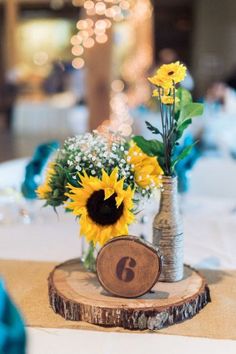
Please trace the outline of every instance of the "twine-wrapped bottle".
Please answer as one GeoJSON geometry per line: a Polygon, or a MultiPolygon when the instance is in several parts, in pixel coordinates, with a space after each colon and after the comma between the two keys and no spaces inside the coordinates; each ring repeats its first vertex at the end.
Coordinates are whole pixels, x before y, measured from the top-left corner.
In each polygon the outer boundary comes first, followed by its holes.
{"type": "Polygon", "coordinates": [[[162,272],[160,277],[160,281],[171,282],[175,282],[181,280],[183,277],[183,229],[182,222],[179,211],[177,187],[177,177],[173,177],[163,176],[162,182],[163,184],[163,190],[161,194],[160,208],[158,213],[154,219],[153,226],[153,244],[158,247],[163,257],[163,263],[162,272]]]}

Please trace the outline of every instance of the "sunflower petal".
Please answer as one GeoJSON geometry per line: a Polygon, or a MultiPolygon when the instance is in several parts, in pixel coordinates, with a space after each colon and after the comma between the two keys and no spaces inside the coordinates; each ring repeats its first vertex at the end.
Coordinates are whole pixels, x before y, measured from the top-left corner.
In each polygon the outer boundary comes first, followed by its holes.
{"type": "Polygon", "coordinates": [[[120,196],[122,195],[118,196],[115,198],[116,202],[116,207],[119,208],[119,207],[122,203],[124,199],[124,196],[120,196]]]}
{"type": "Polygon", "coordinates": [[[113,188],[105,188],[104,191],[105,197],[104,195],[104,200],[106,200],[110,198],[115,192],[113,188]]]}
{"type": "Polygon", "coordinates": [[[115,184],[117,182],[118,174],[118,167],[115,167],[110,176],[110,182],[111,184],[115,184]]]}

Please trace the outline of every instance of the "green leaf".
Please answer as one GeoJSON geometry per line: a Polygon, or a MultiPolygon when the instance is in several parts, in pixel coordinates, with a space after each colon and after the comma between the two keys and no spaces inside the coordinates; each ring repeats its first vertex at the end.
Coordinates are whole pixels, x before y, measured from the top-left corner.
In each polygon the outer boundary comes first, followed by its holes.
{"type": "Polygon", "coordinates": [[[158,158],[157,159],[159,164],[164,172],[166,171],[165,161],[165,157],[163,156],[158,156],[158,158]]]}
{"type": "Polygon", "coordinates": [[[203,104],[199,103],[188,103],[190,104],[186,104],[181,110],[180,115],[178,121],[178,125],[179,127],[182,123],[191,118],[202,115],[203,113],[203,104]]]}
{"type": "Polygon", "coordinates": [[[176,97],[179,98],[179,102],[176,102],[175,107],[175,111],[176,115],[175,119],[178,120],[179,114],[182,108],[186,105],[192,102],[192,97],[191,93],[187,90],[181,87],[179,87],[176,92],[176,97]]]}
{"type": "Polygon", "coordinates": [[[187,119],[177,127],[176,136],[176,141],[178,140],[182,137],[183,133],[188,126],[192,123],[192,119],[187,119]]]}
{"type": "Polygon", "coordinates": [[[181,107],[186,106],[184,105],[188,104],[192,102],[192,96],[190,92],[182,87],[179,87],[176,92],[176,97],[178,97],[180,101],[181,105],[181,107]]]}
{"type": "Polygon", "coordinates": [[[64,171],[65,175],[64,185],[68,185],[67,184],[68,181],[72,186],[76,187],[80,187],[79,182],[73,178],[74,174],[75,176],[76,174],[67,170],[64,171]]]}
{"type": "Polygon", "coordinates": [[[174,170],[177,163],[181,160],[185,158],[191,151],[193,147],[197,142],[194,143],[184,148],[182,152],[172,161],[172,165],[171,166],[173,170],[174,170]]]}
{"type": "Polygon", "coordinates": [[[155,156],[157,157],[161,155],[162,157],[164,153],[164,150],[163,143],[159,141],[154,139],[152,140],[147,140],[141,136],[135,136],[133,139],[133,140],[144,153],[152,157],[155,156]]]}
{"type": "Polygon", "coordinates": [[[157,134],[162,135],[162,133],[159,129],[155,127],[150,123],[147,121],[145,121],[145,123],[147,127],[153,134],[157,134]]]}

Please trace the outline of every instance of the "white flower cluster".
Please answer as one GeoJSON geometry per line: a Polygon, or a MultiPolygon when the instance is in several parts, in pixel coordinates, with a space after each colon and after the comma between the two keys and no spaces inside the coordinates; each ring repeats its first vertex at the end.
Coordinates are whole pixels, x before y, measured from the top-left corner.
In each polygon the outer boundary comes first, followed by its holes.
{"type": "MultiPolygon", "coordinates": [[[[92,133],[88,133],[70,138],[64,142],[64,147],[60,150],[59,159],[66,159],[66,164],[70,169],[80,173],[85,170],[88,175],[101,177],[103,168],[109,175],[115,167],[119,168],[119,178],[125,178],[125,182],[129,185],[134,186],[134,175],[132,171],[132,166],[127,161],[128,149],[129,147],[125,139],[115,134],[107,136],[103,136],[95,131],[92,133]]],[[[76,178],[75,174],[74,178],[76,178]]]]}
{"type": "Polygon", "coordinates": [[[101,178],[102,176],[102,170],[104,170],[110,175],[114,168],[118,167],[119,179],[124,178],[124,186],[126,189],[129,185],[132,189],[135,189],[135,204],[139,204],[141,198],[145,197],[149,198],[155,188],[151,188],[148,186],[143,188],[135,182],[134,167],[131,163],[128,155],[130,146],[128,141],[123,137],[114,133],[107,135],[103,135],[95,131],[92,133],[88,133],[70,138],[66,140],[62,149],[60,149],[56,160],[57,164],[61,166],[66,173],[69,180],[74,180],[78,182],[78,173],[83,174],[83,170],[90,176],[101,178]]]}

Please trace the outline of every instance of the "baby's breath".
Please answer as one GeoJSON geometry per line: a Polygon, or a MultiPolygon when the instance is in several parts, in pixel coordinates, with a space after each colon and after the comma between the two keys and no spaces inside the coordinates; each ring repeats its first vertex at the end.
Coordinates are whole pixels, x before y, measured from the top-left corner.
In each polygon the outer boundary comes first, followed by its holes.
{"type": "Polygon", "coordinates": [[[152,188],[143,188],[138,185],[134,174],[134,165],[130,163],[130,156],[128,156],[130,146],[130,142],[118,135],[114,134],[109,134],[109,137],[105,136],[95,131],[92,133],[88,133],[69,138],[65,142],[62,148],[58,150],[58,153],[55,161],[56,167],[55,174],[50,184],[52,190],[60,190],[56,199],[48,200],[47,203],[54,206],[57,206],[65,202],[68,182],[69,183],[76,186],[80,186],[80,175],[85,173],[89,176],[101,178],[103,169],[109,176],[114,169],[114,168],[118,167],[119,179],[124,179],[124,187],[126,188],[130,187],[135,190],[135,202],[144,197],[149,197],[154,189],[154,182],[150,187],[152,188]]]}

